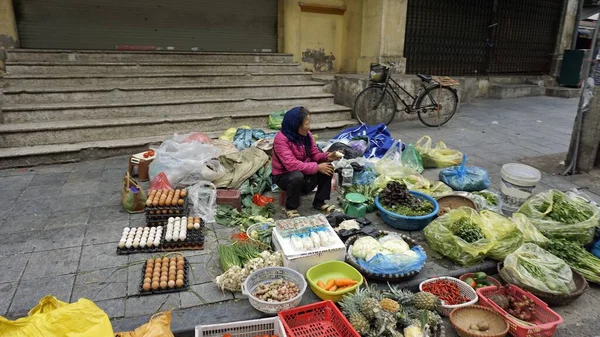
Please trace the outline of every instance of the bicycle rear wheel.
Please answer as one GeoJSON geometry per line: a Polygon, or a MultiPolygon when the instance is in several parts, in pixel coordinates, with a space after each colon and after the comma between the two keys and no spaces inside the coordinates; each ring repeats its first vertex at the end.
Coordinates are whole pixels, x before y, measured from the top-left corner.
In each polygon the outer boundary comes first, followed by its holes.
{"type": "Polygon", "coordinates": [[[397,109],[396,106],[396,101],[390,92],[381,87],[368,87],[361,92],[356,98],[354,108],[354,113],[357,119],[361,124],[372,125],[383,123],[388,125],[393,121],[397,109]]]}
{"type": "Polygon", "coordinates": [[[420,95],[415,106],[418,112],[418,117],[423,124],[429,127],[437,127],[445,124],[452,118],[456,111],[458,106],[458,97],[456,92],[454,89],[447,87],[442,87],[438,85],[428,89],[420,95]]]}

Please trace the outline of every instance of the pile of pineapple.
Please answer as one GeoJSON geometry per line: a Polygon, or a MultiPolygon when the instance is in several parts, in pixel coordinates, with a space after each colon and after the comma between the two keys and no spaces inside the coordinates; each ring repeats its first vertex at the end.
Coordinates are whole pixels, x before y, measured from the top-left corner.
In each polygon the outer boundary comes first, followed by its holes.
{"type": "Polygon", "coordinates": [[[437,336],[441,334],[442,317],[436,312],[441,300],[429,293],[421,292],[415,294],[409,291],[393,287],[388,284],[390,291],[381,292],[373,286],[358,289],[355,293],[345,296],[340,303],[342,310],[355,330],[363,337],[422,337],[437,336]]]}

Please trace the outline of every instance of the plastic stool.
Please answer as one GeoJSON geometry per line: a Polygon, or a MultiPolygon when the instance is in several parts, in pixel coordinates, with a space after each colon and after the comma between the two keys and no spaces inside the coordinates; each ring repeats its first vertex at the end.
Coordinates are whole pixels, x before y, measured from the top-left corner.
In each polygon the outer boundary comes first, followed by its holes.
{"type": "Polygon", "coordinates": [[[131,156],[130,155],[129,162],[128,172],[133,176],[133,170],[136,165],[137,167],[137,175],[139,181],[149,181],[149,166],[155,157],[153,156],[148,158],[144,158],[143,155],[146,152],[142,152],[131,156]]]}

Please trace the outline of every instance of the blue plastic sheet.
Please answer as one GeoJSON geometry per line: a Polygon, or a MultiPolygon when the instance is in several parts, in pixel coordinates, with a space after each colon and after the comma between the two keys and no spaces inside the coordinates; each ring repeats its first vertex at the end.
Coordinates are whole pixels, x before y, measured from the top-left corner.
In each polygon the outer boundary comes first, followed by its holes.
{"type": "Polygon", "coordinates": [[[368,185],[372,184],[375,179],[376,179],[378,175],[374,165],[368,161],[363,167],[362,171],[354,172],[352,184],[357,185],[368,185]]]}
{"type": "Polygon", "coordinates": [[[365,158],[378,157],[382,157],[394,143],[394,141],[389,132],[386,125],[383,123],[375,126],[362,125],[346,129],[332,139],[337,140],[345,140],[349,141],[359,137],[366,137],[369,141],[368,147],[364,154],[365,158]]]}
{"type": "Polygon", "coordinates": [[[260,139],[267,138],[273,138],[276,133],[267,133],[260,129],[248,129],[238,128],[234,136],[233,142],[237,149],[241,151],[248,148],[256,141],[260,139]]]}
{"type": "Polygon", "coordinates": [[[427,259],[427,256],[421,246],[415,246],[410,249],[416,253],[417,258],[408,257],[404,254],[398,254],[386,255],[379,253],[370,260],[368,262],[360,258],[357,259],[358,264],[364,269],[372,273],[381,274],[405,274],[421,270],[427,259]]]}
{"type": "Polygon", "coordinates": [[[446,184],[456,191],[468,191],[466,192],[480,191],[488,188],[490,184],[489,176],[486,170],[480,167],[472,166],[466,166],[467,155],[463,155],[463,157],[461,165],[439,171],[439,180],[446,184]]]}

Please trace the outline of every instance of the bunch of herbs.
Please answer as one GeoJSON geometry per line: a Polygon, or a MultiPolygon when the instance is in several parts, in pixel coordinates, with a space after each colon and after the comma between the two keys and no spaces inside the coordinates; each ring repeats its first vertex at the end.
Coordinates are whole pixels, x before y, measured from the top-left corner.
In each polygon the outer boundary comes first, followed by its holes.
{"type": "Polygon", "coordinates": [[[578,205],[572,202],[562,193],[553,193],[552,199],[552,203],[546,201],[536,208],[539,212],[546,213],[546,216],[553,220],[566,224],[575,224],[589,219],[593,214],[592,210],[582,207],[578,207],[578,205]]]}
{"type": "Polygon", "coordinates": [[[472,243],[485,238],[482,230],[466,217],[463,217],[456,222],[455,225],[454,235],[455,235],[467,242],[472,243]]]}
{"type": "Polygon", "coordinates": [[[429,214],[433,212],[434,208],[433,204],[429,201],[420,199],[412,195],[405,184],[395,181],[390,181],[380,195],[381,205],[389,211],[407,216],[420,216],[429,214]]]}

